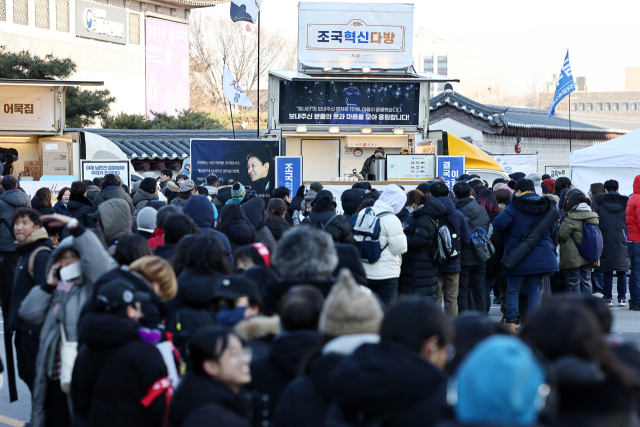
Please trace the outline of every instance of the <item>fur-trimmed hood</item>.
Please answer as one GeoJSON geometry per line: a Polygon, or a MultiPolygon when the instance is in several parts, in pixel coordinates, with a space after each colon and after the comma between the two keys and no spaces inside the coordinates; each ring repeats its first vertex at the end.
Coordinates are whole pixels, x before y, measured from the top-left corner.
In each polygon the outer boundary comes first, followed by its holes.
{"type": "Polygon", "coordinates": [[[247,341],[264,338],[270,336],[277,336],[281,331],[280,320],[279,316],[276,315],[268,317],[259,315],[245,319],[237,324],[234,329],[242,339],[247,341]]]}
{"type": "Polygon", "coordinates": [[[550,193],[551,194],[543,194],[541,197],[550,199],[551,201],[556,203],[556,205],[559,201],[559,197],[554,194],[550,193]]]}
{"type": "Polygon", "coordinates": [[[627,203],[629,198],[620,194],[616,192],[610,192],[608,193],[602,193],[595,196],[593,202],[593,206],[600,205],[607,210],[612,213],[618,213],[622,211],[626,210],[627,203]]]}
{"type": "Polygon", "coordinates": [[[478,182],[483,185],[484,185],[484,180],[478,177],[474,178],[473,178],[467,181],[466,181],[469,185],[473,187],[473,185],[471,185],[475,182],[478,182]]]}
{"type": "Polygon", "coordinates": [[[522,196],[516,196],[514,192],[510,204],[515,208],[525,213],[536,215],[543,213],[551,209],[552,202],[550,198],[546,197],[541,197],[534,193],[529,193],[522,196]]]}

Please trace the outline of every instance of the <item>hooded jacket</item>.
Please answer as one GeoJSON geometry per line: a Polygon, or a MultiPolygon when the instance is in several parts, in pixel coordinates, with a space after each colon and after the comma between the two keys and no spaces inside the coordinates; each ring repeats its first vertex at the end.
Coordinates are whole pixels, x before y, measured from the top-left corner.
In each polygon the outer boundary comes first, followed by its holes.
{"type": "Polygon", "coordinates": [[[274,253],[277,245],[276,241],[268,227],[266,227],[265,203],[263,199],[259,197],[255,197],[242,205],[242,208],[247,217],[254,227],[258,236],[260,242],[266,245],[270,252],[270,253],[274,253]]]}
{"type": "Polygon", "coordinates": [[[232,254],[232,248],[229,240],[226,235],[213,229],[214,217],[213,207],[207,196],[201,195],[193,195],[186,202],[183,209],[183,213],[193,220],[204,236],[211,236],[222,244],[228,261],[233,270],[235,264],[232,254]]]}
{"type": "Polygon", "coordinates": [[[91,186],[87,186],[87,194],[86,196],[92,204],[93,205],[94,200],[98,197],[100,193],[100,189],[97,186],[93,185],[89,185],[91,186]]]}
{"type": "Polygon", "coordinates": [[[585,203],[581,203],[577,207],[566,214],[561,223],[558,233],[558,240],[563,243],[560,248],[560,270],[581,267],[581,266],[591,264],[592,262],[584,259],[580,254],[571,236],[575,239],[578,245],[581,244],[583,236],[583,224],[585,221],[596,226],[599,224],[599,218],[597,213],[593,212],[585,203]]]}
{"type": "Polygon", "coordinates": [[[16,251],[16,246],[14,242],[12,216],[15,210],[15,209],[29,206],[30,201],[28,196],[24,191],[17,189],[12,189],[4,192],[0,198],[0,252],[11,252],[16,251]]]}
{"type": "Polygon", "coordinates": [[[46,268],[53,246],[53,242],[49,237],[47,231],[43,227],[33,231],[26,241],[17,247],[18,259],[14,275],[13,287],[11,292],[9,316],[4,315],[6,321],[8,320],[11,330],[26,331],[36,331],[40,329],[39,326],[27,324],[19,314],[20,306],[29,293],[33,288],[46,283],[48,272],[46,268]],[[33,265],[34,271],[33,278],[29,273],[28,269],[29,259],[34,251],[40,247],[45,247],[50,250],[41,250],[36,254],[33,265]]]}
{"type": "Polygon", "coordinates": [[[278,217],[274,218],[266,218],[266,225],[271,232],[276,242],[280,240],[283,234],[291,228],[290,224],[283,218],[278,217]]]}
{"type": "Polygon", "coordinates": [[[104,233],[104,238],[108,245],[112,245],[118,238],[130,233],[131,229],[131,211],[129,206],[126,201],[119,198],[104,201],[99,207],[100,219],[104,233]]]}
{"type": "Polygon", "coordinates": [[[345,216],[339,215],[332,220],[330,219],[336,215],[335,209],[320,211],[312,210],[306,218],[301,223],[301,225],[307,224],[317,229],[322,229],[322,225],[324,225],[324,231],[330,234],[335,243],[353,243],[355,242],[350,224],[345,216]]]}
{"type": "Polygon", "coordinates": [[[73,372],[71,392],[74,413],[87,419],[92,427],[107,427],[117,425],[121,427],[156,427],[162,425],[166,409],[165,391],[161,392],[146,409],[140,402],[156,382],[167,377],[167,369],[162,356],[154,345],[143,340],[139,332],[140,326],[134,320],[108,313],[93,312],[88,314],[80,328],[80,341],[87,344],[79,349],[73,372]]]}
{"type": "Polygon", "coordinates": [[[69,201],[67,205],[67,214],[72,217],[78,220],[84,227],[91,228],[95,226],[95,220],[87,216],[87,215],[92,213],[92,203],[87,197],[71,194],[69,201]]]}
{"type": "Polygon", "coordinates": [[[209,377],[202,377],[190,372],[186,374],[172,397],[169,413],[169,427],[207,427],[213,424],[222,427],[251,427],[250,417],[252,403],[249,394],[242,390],[238,395],[224,384],[209,377]]]}
{"type": "Polygon", "coordinates": [[[344,213],[344,215],[350,223],[352,214],[353,216],[360,205],[362,204],[365,193],[365,189],[356,188],[352,188],[344,191],[341,196],[341,202],[344,213]]]}
{"type": "MultiPolygon", "coordinates": [[[[406,203],[406,194],[398,187],[392,184],[388,186],[379,199],[375,203],[372,208],[373,212],[378,215],[385,212],[389,214],[380,217],[380,247],[384,248],[378,261],[372,264],[364,263],[365,272],[368,280],[382,280],[400,277],[402,260],[402,256],[407,250],[407,239],[403,231],[401,221],[395,216],[406,203]]],[[[359,215],[364,215],[366,211],[362,210],[359,215]]]]}
{"type": "Polygon", "coordinates": [[[135,233],[137,230],[137,217],[139,213],[150,201],[154,200],[158,200],[158,196],[149,193],[143,190],[138,189],[135,194],[132,201],[134,208],[132,216],[132,231],[135,233]]]}
{"type": "Polygon", "coordinates": [[[291,332],[286,332],[278,336],[274,340],[268,355],[254,360],[251,364],[252,381],[249,389],[269,397],[270,413],[274,410],[282,393],[288,384],[302,372],[302,364],[306,357],[319,343],[320,335],[317,331],[300,330],[291,332]]]}
{"type": "Polygon", "coordinates": [[[59,260],[67,249],[73,249],[80,254],[80,264],[82,273],[81,281],[73,286],[68,292],[49,285],[45,282],[33,287],[22,303],[19,311],[20,317],[26,322],[41,329],[39,350],[36,361],[36,376],[33,386],[31,426],[40,427],[45,426],[45,404],[48,391],[47,363],[52,353],[52,348],[60,338],[60,324],[59,315],[63,320],[68,341],[78,341],[78,324],[82,308],[92,291],[94,282],[104,273],[110,269],[110,265],[106,251],[96,235],[92,232],[79,225],[72,232],[72,236],[65,238],[53,252],[46,263],[45,271],[49,271],[52,265],[59,260]]]}
{"type": "Polygon", "coordinates": [[[62,215],[68,215],[68,204],[65,204],[62,200],[58,200],[56,204],[53,207],[54,213],[62,215]]]}
{"type": "MultiPolygon", "coordinates": [[[[508,256],[520,243],[524,235],[541,220],[544,215],[552,208],[550,199],[546,197],[541,197],[534,193],[528,193],[521,196],[512,196],[511,201],[504,211],[497,216],[493,222],[494,232],[502,233],[507,231],[508,235],[504,250],[504,257],[508,256]]],[[[557,228],[555,225],[534,249],[513,269],[504,271],[505,276],[544,275],[558,271],[557,258],[554,251],[555,241],[557,241],[557,228]]]]}
{"type": "Polygon", "coordinates": [[[270,351],[272,343],[275,337],[281,333],[280,320],[279,316],[275,315],[271,316],[259,315],[246,318],[235,325],[234,329],[243,340],[247,343],[246,345],[251,351],[255,358],[259,358],[266,357],[270,351]]]}
{"type": "Polygon", "coordinates": [[[598,214],[599,218],[599,227],[602,233],[603,241],[603,251],[600,260],[600,267],[603,272],[616,271],[626,271],[629,267],[629,256],[626,238],[628,234],[626,220],[626,208],[629,198],[621,195],[617,192],[610,192],[596,195],[594,199],[594,212],[598,214]]]}
{"type": "Polygon", "coordinates": [[[44,202],[40,199],[34,197],[34,198],[31,199],[31,207],[37,211],[40,215],[50,215],[54,213],[53,209],[45,206],[44,202]]]}
{"type": "Polygon", "coordinates": [[[235,251],[237,248],[248,245],[252,243],[256,243],[250,224],[241,219],[236,219],[230,222],[226,230],[222,231],[227,237],[230,243],[232,251],[235,251]]]}
{"type": "Polygon", "coordinates": [[[127,203],[132,215],[134,208],[131,198],[125,191],[121,186],[114,186],[103,189],[102,191],[95,199],[92,206],[94,212],[97,211],[100,205],[109,200],[116,199],[121,199],[127,203]]]}
{"type": "Polygon", "coordinates": [[[414,427],[433,426],[443,415],[445,410],[446,382],[445,374],[413,351],[401,344],[390,341],[382,341],[378,344],[366,344],[361,346],[341,363],[334,372],[333,392],[335,401],[342,414],[341,418],[348,422],[360,421],[359,425],[370,425],[382,420],[381,425],[392,427],[414,427]]]}
{"type": "MultiPolygon", "coordinates": [[[[455,209],[455,207],[451,199],[447,196],[440,196],[436,198],[442,203],[445,210],[444,214],[450,222],[454,224],[459,231],[460,235],[461,248],[463,250],[470,245],[470,232],[468,223],[461,212],[455,209]]],[[[458,256],[447,263],[438,267],[438,273],[455,273],[461,271],[461,256],[458,256]]]]}
{"type": "Polygon", "coordinates": [[[437,234],[436,221],[444,215],[445,209],[441,202],[434,197],[428,197],[424,205],[418,210],[413,213],[413,221],[409,229],[405,231],[407,235],[407,245],[408,249],[403,258],[399,293],[432,298],[434,303],[438,292],[438,266],[432,259],[433,250],[437,242],[437,234]]]}
{"type": "MultiPolygon", "coordinates": [[[[476,200],[470,197],[455,200],[456,210],[460,211],[465,217],[469,225],[469,230],[471,231],[479,226],[486,231],[488,231],[490,222],[487,212],[482,206],[478,204],[476,200]]],[[[480,265],[481,263],[477,260],[477,256],[473,245],[470,245],[462,250],[461,263],[463,265],[480,265]]]]}
{"type": "MultiPolygon", "coordinates": [[[[628,242],[640,242],[640,175],[635,177],[633,185],[633,193],[630,197],[626,209],[626,221],[628,229],[628,242]]],[[[0,203],[0,215],[2,215],[2,206],[0,203]]],[[[2,238],[2,234],[0,234],[0,238],[2,238]]]]}
{"type": "Polygon", "coordinates": [[[231,197],[231,192],[232,186],[230,185],[226,185],[228,186],[223,186],[218,188],[217,193],[215,198],[213,198],[212,202],[219,208],[223,207],[226,203],[231,197]]]}

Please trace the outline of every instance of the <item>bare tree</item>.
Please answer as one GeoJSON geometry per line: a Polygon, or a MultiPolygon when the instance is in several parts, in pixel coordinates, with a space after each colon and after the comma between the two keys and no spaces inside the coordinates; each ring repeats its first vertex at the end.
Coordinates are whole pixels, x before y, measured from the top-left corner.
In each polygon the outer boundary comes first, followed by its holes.
{"type": "Polygon", "coordinates": [[[257,26],[251,26],[252,32],[247,31],[246,23],[234,23],[228,19],[214,18],[196,12],[192,15],[190,44],[191,66],[191,89],[192,109],[225,109],[225,100],[222,90],[222,81],[224,62],[234,75],[245,92],[254,92],[257,88],[258,79],[260,78],[261,88],[266,89],[268,69],[278,65],[289,66],[292,58],[295,66],[295,44],[292,52],[291,43],[281,35],[276,32],[261,29],[260,52],[260,76],[258,71],[257,26]]]}

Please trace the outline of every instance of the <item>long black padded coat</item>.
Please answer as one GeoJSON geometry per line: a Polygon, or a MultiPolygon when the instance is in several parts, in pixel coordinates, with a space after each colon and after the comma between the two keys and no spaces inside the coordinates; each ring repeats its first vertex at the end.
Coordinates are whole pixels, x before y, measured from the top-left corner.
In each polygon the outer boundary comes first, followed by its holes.
{"type": "Polygon", "coordinates": [[[403,257],[400,281],[400,293],[433,298],[434,303],[438,292],[438,265],[433,262],[432,256],[433,248],[437,242],[436,237],[437,230],[434,222],[444,215],[445,209],[442,203],[435,197],[428,197],[423,207],[413,213],[413,221],[408,231],[406,231],[408,251],[403,257]]]}
{"type": "Polygon", "coordinates": [[[618,271],[626,271],[629,267],[629,256],[626,238],[627,234],[626,213],[626,206],[629,198],[616,192],[597,194],[594,199],[594,205],[593,210],[599,215],[599,227],[602,233],[603,241],[603,249],[600,261],[600,267],[603,272],[618,271]]]}

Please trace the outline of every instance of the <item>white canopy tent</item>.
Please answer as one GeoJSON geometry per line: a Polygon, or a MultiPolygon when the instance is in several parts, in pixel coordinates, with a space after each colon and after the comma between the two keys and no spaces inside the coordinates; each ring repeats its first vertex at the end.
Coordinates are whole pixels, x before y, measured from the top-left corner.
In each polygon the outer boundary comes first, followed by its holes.
{"type": "Polygon", "coordinates": [[[620,194],[629,195],[633,193],[633,183],[635,176],[640,175],[640,129],[594,146],[575,151],[570,154],[570,165],[572,173],[572,182],[574,186],[587,193],[591,183],[603,182],[609,179],[614,179],[619,182],[620,194]]]}

